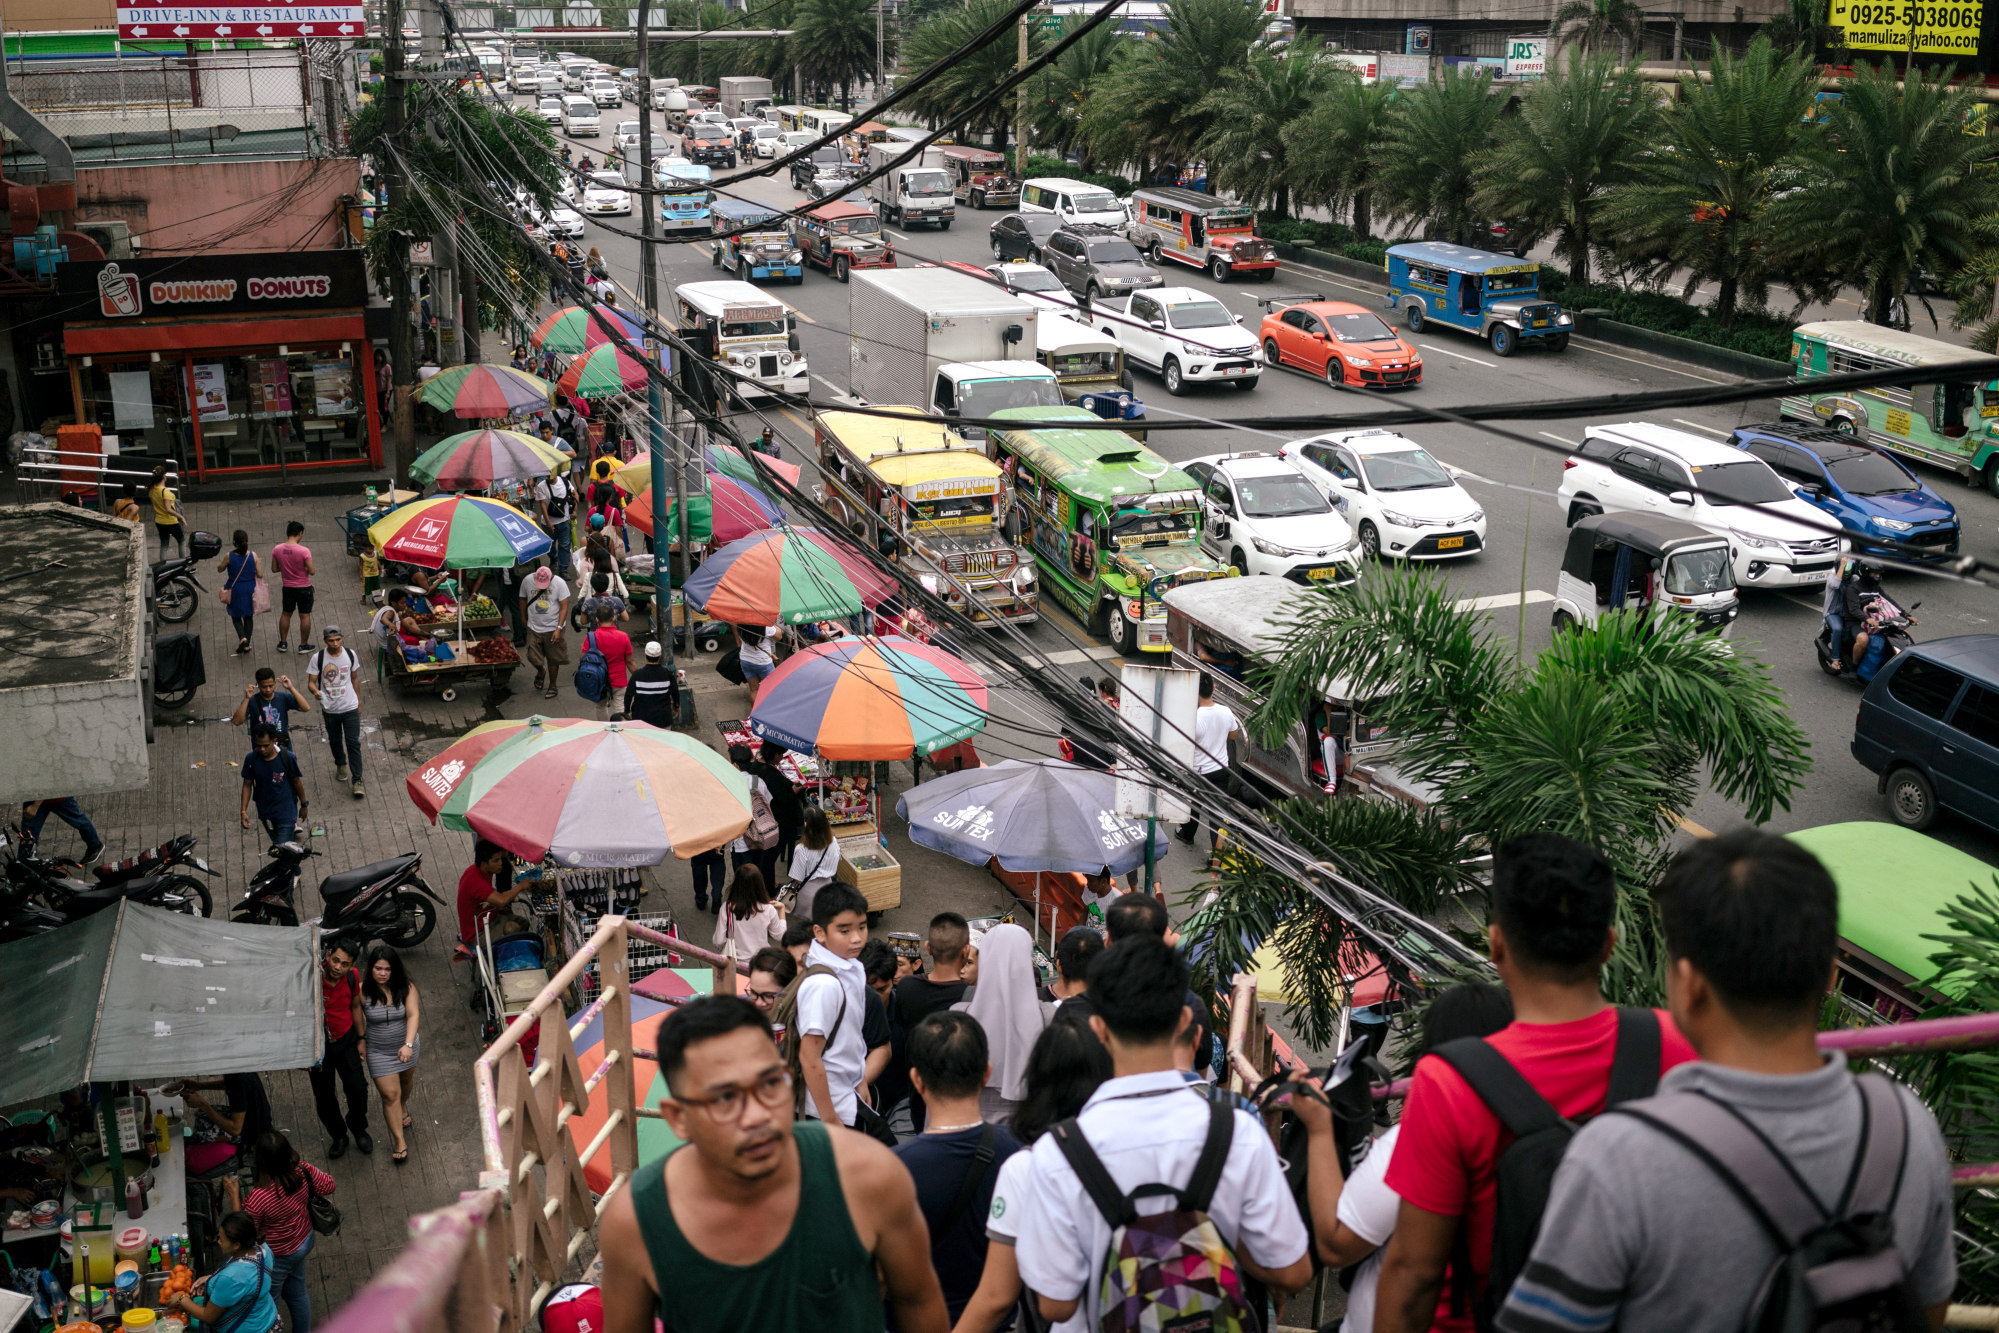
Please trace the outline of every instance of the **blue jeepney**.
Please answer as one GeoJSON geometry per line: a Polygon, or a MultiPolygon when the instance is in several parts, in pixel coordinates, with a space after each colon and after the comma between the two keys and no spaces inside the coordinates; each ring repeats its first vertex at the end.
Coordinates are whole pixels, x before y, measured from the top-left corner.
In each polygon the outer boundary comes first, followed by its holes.
{"type": "Polygon", "coordinates": [[[663,231],[670,235],[710,230],[713,198],[711,169],[707,166],[681,161],[661,160],[655,167],[655,184],[661,190],[659,215],[663,231]]]}
{"type": "Polygon", "coordinates": [[[710,205],[716,239],[710,261],[743,281],[788,278],[795,284],[803,283],[803,255],[792,241],[779,209],[742,199],[717,196],[710,205]]]}
{"type": "Polygon", "coordinates": [[[1538,293],[1539,265],[1511,256],[1437,242],[1418,242],[1393,246],[1387,250],[1388,309],[1402,311],[1411,332],[1420,332],[1432,321],[1487,339],[1496,355],[1508,356],[1523,342],[1559,351],[1567,346],[1574,318],[1538,293]]]}

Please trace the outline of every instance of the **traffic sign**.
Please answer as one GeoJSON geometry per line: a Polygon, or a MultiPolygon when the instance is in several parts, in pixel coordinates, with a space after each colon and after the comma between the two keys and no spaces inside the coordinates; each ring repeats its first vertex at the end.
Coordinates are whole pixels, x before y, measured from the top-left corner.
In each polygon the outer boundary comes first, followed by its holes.
{"type": "Polygon", "coordinates": [[[1063,31],[1064,17],[1057,15],[1042,15],[1039,19],[1040,28],[1044,34],[1058,35],[1063,31]]]}
{"type": "Polygon", "coordinates": [[[339,38],[358,39],[368,31],[361,3],[333,3],[329,4],[167,5],[118,5],[117,14],[119,38],[137,40],[339,38]]]}

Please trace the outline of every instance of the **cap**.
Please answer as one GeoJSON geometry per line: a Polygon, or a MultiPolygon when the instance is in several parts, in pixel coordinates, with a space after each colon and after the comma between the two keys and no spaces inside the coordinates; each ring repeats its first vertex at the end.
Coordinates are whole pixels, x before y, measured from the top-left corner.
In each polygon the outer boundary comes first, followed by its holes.
{"type": "Polygon", "coordinates": [[[656,641],[650,641],[646,644],[644,652],[648,660],[659,659],[662,655],[662,645],[656,641]]]}
{"type": "Polygon", "coordinates": [[[544,565],[536,569],[533,575],[533,582],[537,588],[547,588],[552,584],[554,576],[552,571],[544,565]]]}
{"type": "Polygon", "coordinates": [[[323,628],[322,635],[323,638],[334,637],[344,637],[342,629],[336,625],[328,625],[323,628]]]}

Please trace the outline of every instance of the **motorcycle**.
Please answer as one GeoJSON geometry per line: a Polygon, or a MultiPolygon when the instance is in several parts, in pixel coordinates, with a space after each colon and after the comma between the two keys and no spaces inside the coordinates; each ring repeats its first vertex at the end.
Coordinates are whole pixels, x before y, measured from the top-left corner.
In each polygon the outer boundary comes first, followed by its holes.
{"type": "MultiPolygon", "coordinates": [[[[153,875],[171,873],[186,866],[211,877],[220,877],[203,858],[192,854],[197,839],[191,834],[184,834],[122,861],[98,863],[90,872],[100,886],[123,884],[153,875]]],[[[64,857],[50,858],[50,864],[63,867],[67,873],[79,878],[85,877],[83,864],[64,857]]]]}
{"type": "Polygon", "coordinates": [[[63,917],[25,896],[10,894],[0,894],[0,945],[49,933],[67,924],[63,917]]]}
{"type": "MultiPolygon", "coordinates": [[[[318,888],[326,913],[312,922],[320,925],[324,944],[346,941],[358,946],[376,938],[398,949],[416,947],[431,935],[438,917],[431,904],[445,905],[420,876],[422,854],[412,853],[325,877],[318,888]]],[[[298,842],[273,845],[269,863],[255,875],[230,919],[246,923],[294,926],[301,924],[295,901],[304,860],[321,855],[298,842]]]]}
{"type": "Polygon", "coordinates": [[[0,832],[0,850],[9,851],[4,877],[13,887],[15,897],[36,900],[67,923],[75,921],[128,899],[146,905],[206,917],[212,905],[208,888],[198,880],[183,874],[152,874],[109,884],[93,883],[70,875],[66,863],[41,860],[33,854],[32,846],[20,844],[18,828],[11,833],[0,832]]]}
{"type": "Polygon", "coordinates": [[[1814,645],[1818,663],[1827,675],[1867,684],[1886,662],[1914,643],[1907,629],[1918,623],[1913,613],[1922,603],[1917,600],[1905,612],[1884,595],[1876,594],[1872,600],[1881,613],[1881,623],[1871,634],[1869,647],[1863,661],[1851,662],[1849,649],[1858,629],[1848,626],[1846,636],[1847,642],[1835,648],[1832,642],[1832,626],[1829,619],[1824,622],[1814,645]]]}
{"type": "Polygon", "coordinates": [[[153,570],[156,615],[162,621],[178,625],[191,619],[198,607],[201,595],[205,588],[194,571],[198,563],[194,558],[183,557],[154,563],[153,570]]]}

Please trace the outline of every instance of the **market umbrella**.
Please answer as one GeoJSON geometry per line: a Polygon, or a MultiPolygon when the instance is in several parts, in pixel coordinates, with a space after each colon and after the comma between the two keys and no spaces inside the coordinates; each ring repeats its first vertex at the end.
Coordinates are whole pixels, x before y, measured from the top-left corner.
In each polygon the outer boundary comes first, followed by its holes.
{"type": "Polygon", "coordinates": [[[552,388],[546,380],[504,365],[468,364],[441,371],[425,382],[417,395],[419,400],[441,411],[449,411],[463,419],[506,418],[549,408],[552,388]]]}
{"type": "MultiPolygon", "coordinates": [[[[542,322],[530,335],[530,342],[535,348],[572,355],[612,342],[602,323],[583,307],[571,306],[557,311],[542,322]]],[[[599,304],[596,311],[605,317],[635,346],[643,346],[644,329],[637,317],[621,308],[599,304]]]]}
{"type": "Polygon", "coordinates": [[[842,639],[796,651],[761,683],[749,721],[755,735],[793,750],[836,760],[889,760],[929,754],[982,731],[986,721],[987,687],[969,665],[936,647],[895,636],[842,639]]]}
{"type": "Polygon", "coordinates": [[[433,482],[442,489],[487,488],[497,482],[542,476],[571,462],[568,456],[532,436],[512,430],[484,429],[451,435],[420,455],[409,467],[410,476],[420,482],[433,482]]]}
{"type": "Polygon", "coordinates": [[[713,619],[733,624],[808,623],[857,615],[895,593],[897,583],[839,542],[811,529],[774,529],[731,542],[703,562],[683,585],[687,602],[713,619]]]}
{"type": "MultiPolygon", "coordinates": [[[[657,968],[633,985],[631,1004],[634,1091],[639,1106],[654,1106],[671,1094],[659,1072],[656,1056],[658,1027],[676,1006],[674,1001],[713,993],[714,974],[709,967],[657,968]]],[[[609,1079],[603,1079],[592,1089],[588,1102],[568,1121],[568,1131],[579,1150],[601,1131],[609,1113],[609,1079]]],[[[663,1119],[641,1116],[636,1127],[640,1160],[657,1162],[682,1143],[663,1119]]],[[[580,1068],[587,1081],[603,1063],[606,1047],[601,1013],[581,1030],[573,1041],[580,1068]]],[[[584,1168],[590,1190],[601,1193],[610,1189],[611,1169],[609,1153],[598,1152],[584,1168]]],[[[745,989],[746,972],[738,971],[738,994],[745,989]]]]}
{"type": "MultiPolygon", "coordinates": [[[[1116,777],[1111,773],[1055,759],[1032,762],[1009,760],[939,776],[910,789],[897,801],[897,813],[908,822],[910,840],[977,865],[997,856],[1001,868],[1016,871],[1126,874],[1145,863],[1146,823],[1115,812],[1116,777]]],[[[1170,841],[1164,828],[1154,828],[1154,859],[1164,856],[1170,841]]]]}
{"type": "Polygon", "coordinates": [[[642,391],[646,388],[647,378],[644,365],[618,347],[606,344],[588,350],[575,358],[557,381],[557,390],[573,398],[601,398],[642,391]]]}
{"type": "Polygon", "coordinates": [[[470,770],[497,746],[531,727],[561,728],[579,725],[585,719],[537,716],[527,718],[499,720],[482,724],[467,732],[406,779],[406,788],[416,806],[433,823],[437,822],[441,808],[470,770]]]}
{"type": "MultiPolygon", "coordinates": [[[[754,464],[732,446],[710,446],[706,447],[707,472],[725,475],[739,482],[762,488],[764,483],[757,470],[758,464],[754,464]]],[[[638,495],[650,487],[650,459],[642,452],[637,458],[614,473],[613,482],[627,494],[638,495]]],[[[794,488],[800,485],[801,472],[799,465],[764,455],[759,463],[794,488]]]]}
{"type": "MultiPolygon", "coordinates": [[[[761,490],[718,474],[710,474],[705,478],[713,539],[731,542],[768,529],[783,521],[783,512],[778,503],[761,490]]],[[[636,496],[625,508],[626,522],[648,535],[653,535],[652,493],[649,488],[636,496]]],[[[696,501],[703,497],[690,496],[690,517],[699,516],[696,501]]],[[[669,528],[677,532],[677,521],[669,517],[669,528]]],[[[667,507],[670,517],[674,510],[670,502],[667,507]]]]}
{"type": "MultiPolygon", "coordinates": [[[[395,508],[368,528],[368,534],[384,559],[401,561],[430,569],[509,568],[550,550],[554,542],[524,514],[504,502],[472,496],[440,496],[395,508]]],[[[459,602],[458,642],[463,640],[463,601],[459,602]]]]}
{"type": "Polygon", "coordinates": [[[670,855],[685,859],[735,840],[750,823],[749,781],[718,752],[697,740],[640,722],[583,722],[567,727],[532,726],[493,748],[465,775],[438,812],[440,826],[476,832],[532,863],[551,857],[563,867],[615,867],[659,864],[670,855]]]}

